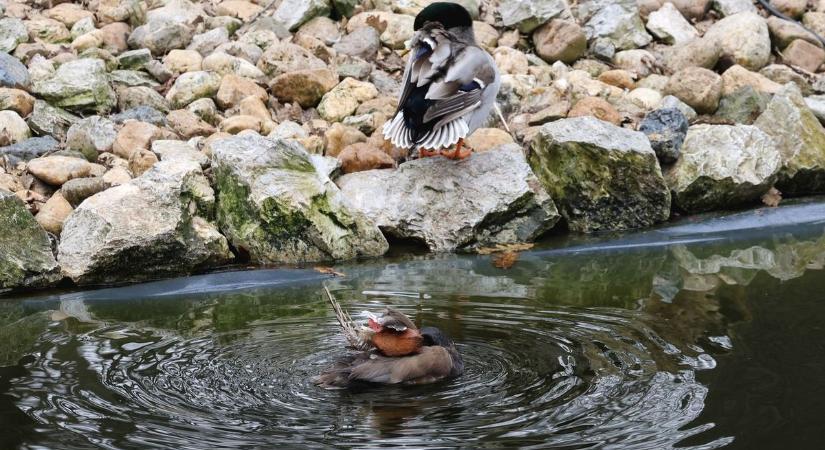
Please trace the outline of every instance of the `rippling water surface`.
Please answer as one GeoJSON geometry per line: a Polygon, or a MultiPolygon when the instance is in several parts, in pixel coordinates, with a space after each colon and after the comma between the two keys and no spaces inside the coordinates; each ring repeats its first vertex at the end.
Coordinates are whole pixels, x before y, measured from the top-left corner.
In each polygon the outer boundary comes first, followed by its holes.
{"type": "Polygon", "coordinates": [[[487,256],[404,257],[338,267],[346,276],[330,279],[312,271],[227,273],[167,283],[0,302],[0,448],[772,448],[770,439],[756,439],[760,429],[780,433],[780,442],[796,442],[796,449],[818,441],[803,391],[812,397],[823,393],[822,387],[793,384],[822,378],[822,343],[800,335],[823,315],[825,237],[820,223],[754,236],[737,229],[723,234],[699,233],[688,239],[676,228],[658,236],[556,245],[523,254],[512,269],[496,269],[487,256]],[[320,390],[308,380],[346,351],[333,315],[322,297],[323,282],[347,309],[356,312],[393,304],[420,325],[438,325],[457,341],[467,372],[462,377],[428,386],[320,390]],[[792,353],[812,352],[803,356],[807,368],[777,362],[783,338],[793,341],[792,353]],[[796,440],[782,441],[780,429],[792,428],[796,440]],[[798,395],[800,399],[789,409],[784,403],[798,395]]]}

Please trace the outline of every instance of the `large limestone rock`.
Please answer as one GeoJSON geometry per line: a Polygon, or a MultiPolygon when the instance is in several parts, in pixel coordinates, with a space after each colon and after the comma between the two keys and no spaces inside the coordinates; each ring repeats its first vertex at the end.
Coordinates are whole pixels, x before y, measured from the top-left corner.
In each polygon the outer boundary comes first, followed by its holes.
{"type": "Polygon", "coordinates": [[[703,39],[712,46],[720,49],[720,54],[722,58],[751,70],[758,70],[768,64],[771,52],[771,42],[767,24],[763,18],[754,12],[743,12],[728,16],[713,25],[705,34],[703,39]]]}
{"type": "Polygon", "coordinates": [[[561,14],[568,8],[566,0],[504,0],[499,3],[498,12],[502,19],[502,24],[507,27],[517,26],[522,33],[529,33],[544,23],[561,14]]]}
{"type": "Polygon", "coordinates": [[[351,259],[360,256],[378,256],[386,252],[388,244],[376,225],[347,201],[333,182],[314,165],[308,153],[298,143],[277,139],[269,139],[254,134],[223,139],[212,144],[213,167],[219,192],[218,207],[218,220],[223,231],[235,247],[251,256],[252,260],[261,263],[294,263],[308,261],[351,259]]]}
{"type": "Polygon", "coordinates": [[[613,45],[617,49],[624,50],[644,47],[652,41],[652,37],[647,33],[637,10],[618,4],[610,4],[598,10],[598,11],[586,24],[584,29],[588,39],[602,38],[613,45]]]}
{"type": "Polygon", "coordinates": [[[51,249],[49,237],[32,215],[21,200],[13,193],[0,189],[0,248],[0,292],[8,289],[46,286],[59,280],[59,270],[51,249]]]}
{"type": "Polygon", "coordinates": [[[215,209],[214,193],[198,164],[187,160],[161,161],[140,177],[122,185],[107,190],[86,199],[69,217],[64,223],[58,257],[63,274],[80,284],[133,282],[171,276],[188,274],[200,269],[227,263],[233,258],[226,240],[209,220],[215,209]]]}
{"type": "Polygon", "coordinates": [[[585,232],[620,230],[646,227],[668,219],[670,212],[670,194],[655,154],[644,134],[617,127],[589,116],[546,123],[531,141],[530,164],[547,190],[558,205],[571,230],[585,232]]]}
{"type": "Polygon", "coordinates": [[[518,146],[505,146],[495,150],[476,154],[462,162],[452,162],[439,157],[415,160],[401,165],[397,170],[374,170],[349,174],[336,180],[345,196],[377,223],[388,236],[422,242],[433,251],[465,250],[502,244],[532,241],[553,227],[560,217],[551,198],[540,185],[518,146]]]}
{"type": "Polygon", "coordinates": [[[773,138],[782,157],[782,166],[777,183],[777,188],[787,195],[796,195],[825,192],[825,130],[814,114],[806,105],[797,86],[790,82],[774,96],[764,112],[753,124],[758,127],[773,138]]]}
{"type": "Polygon", "coordinates": [[[690,128],[682,148],[680,160],[665,175],[672,190],[673,200],[678,207],[689,212],[700,212],[734,207],[743,204],[758,202],[760,197],[772,187],[781,166],[780,155],[772,139],[758,128],[747,125],[697,125],[690,128]]]}
{"type": "Polygon", "coordinates": [[[34,83],[32,91],[46,99],[53,105],[58,107],[76,111],[95,111],[101,114],[109,112],[117,103],[115,93],[110,85],[104,62],[100,60],[83,58],[62,64],[51,77],[34,83]]]}
{"type": "Polygon", "coordinates": [[[273,17],[291,31],[295,30],[303,24],[317,16],[327,16],[331,11],[331,5],[329,0],[284,0],[280,5],[273,15],[273,17]]]}

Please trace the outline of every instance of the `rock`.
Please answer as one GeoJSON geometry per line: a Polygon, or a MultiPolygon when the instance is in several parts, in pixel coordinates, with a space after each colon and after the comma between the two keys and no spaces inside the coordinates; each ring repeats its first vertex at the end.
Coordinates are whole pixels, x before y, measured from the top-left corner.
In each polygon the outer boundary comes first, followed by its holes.
{"type": "Polygon", "coordinates": [[[344,17],[351,17],[353,14],[357,6],[361,3],[360,0],[331,0],[332,6],[335,12],[344,17]]]}
{"type": "Polygon", "coordinates": [[[273,14],[273,18],[278,22],[291,31],[295,30],[303,24],[317,16],[327,16],[331,11],[331,5],[329,0],[284,0],[273,14]]]}
{"type": "Polygon", "coordinates": [[[200,53],[194,50],[187,50],[173,49],[163,59],[163,63],[171,72],[179,74],[189,72],[193,72],[202,70],[202,66],[203,58],[200,53]]]}
{"type": "Polygon", "coordinates": [[[622,122],[622,117],[614,107],[604,99],[597,97],[584,97],[575,104],[568,114],[568,117],[580,117],[591,116],[614,125],[618,125],[622,122]]]}
{"type": "MultiPolygon", "coordinates": [[[[768,79],[782,86],[790,82],[797,85],[804,95],[809,95],[814,94],[815,90],[811,82],[811,78],[783,64],[772,64],[762,69],[759,73],[768,79]]],[[[817,83],[814,78],[814,83],[817,83]]]]}
{"type": "Polygon", "coordinates": [[[794,41],[800,39],[808,42],[821,48],[823,45],[816,36],[797,23],[784,20],[777,17],[768,17],[767,22],[770,35],[773,40],[775,45],[780,49],[784,49],[794,41]]]}
{"type": "Polygon", "coordinates": [[[232,259],[226,240],[209,220],[215,205],[214,193],[198,165],[190,161],[163,161],[134,181],[104,191],[85,200],[72,214],[64,224],[58,256],[63,273],[79,285],[98,283],[134,282],[185,274],[226,263],[232,259]]]}
{"type": "Polygon", "coordinates": [[[261,130],[262,121],[258,118],[253,116],[237,115],[224,119],[220,124],[220,130],[230,134],[237,134],[245,130],[252,130],[259,133],[261,130]]]}
{"type": "MultiPolygon", "coordinates": [[[[59,193],[66,202],[68,202],[70,207],[76,207],[82,203],[85,199],[105,190],[110,186],[104,178],[93,178],[78,178],[70,180],[62,185],[59,193]]],[[[69,208],[69,213],[72,211],[69,208]]],[[[69,215],[67,214],[63,219],[69,215]]]]}
{"type": "Polygon", "coordinates": [[[174,160],[187,160],[196,162],[203,168],[208,167],[210,163],[209,158],[203,153],[199,151],[187,143],[182,141],[170,140],[157,140],[152,143],[152,152],[159,157],[161,161],[174,160]]]}
{"type": "Polygon", "coordinates": [[[751,70],[758,70],[768,64],[771,51],[771,43],[766,21],[756,13],[744,12],[726,17],[711,26],[702,38],[720,49],[720,57],[751,70]]]}
{"type": "Polygon", "coordinates": [[[26,43],[29,39],[28,32],[23,21],[17,18],[11,17],[0,18],[0,53],[12,53],[19,44],[26,43]]]}
{"type": "Polygon", "coordinates": [[[724,17],[743,12],[755,13],[758,11],[751,0],[713,0],[713,9],[720,13],[724,17]]]}
{"type": "Polygon", "coordinates": [[[101,180],[107,185],[110,186],[119,186],[127,183],[132,179],[131,175],[128,170],[122,167],[114,167],[105,173],[101,180]]]}
{"type": "Polygon", "coordinates": [[[724,72],[722,76],[723,86],[723,95],[729,95],[745,86],[749,86],[758,91],[772,94],[777,92],[783,87],[758,73],[750,71],[739,65],[734,65],[724,72]]]}
{"type": "Polygon", "coordinates": [[[720,101],[716,116],[740,124],[751,125],[765,110],[770,99],[770,95],[763,92],[758,91],[751,86],[745,85],[730,93],[725,94],[720,101]]]}
{"type": "Polygon", "coordinates": [[[71,37],[70,32],[64,24],[55,20],[40,17],[42,18],[31,19],[25,22],[27,28],[31,39],[37,42],[51,43],[54,44],[68,41],[71,37]]]}
{"type": "Polygon", "coordinates": [[[673,73],[692,67],[699,67],[708,69],[712,69],[717,63],[722,53],[722,48],[717,45],[716,41],[712,41],[708,39],[702,38],[693,40],[678,46],[671,47],[665,54],[665,63],[668,69],[673,73]]]}
{"type": "Polygon", "coordinates": [[[675,96],[693,108],[700,113],[713,113],[717,109],[723,86],[722,78],[715,73],[707,69],[695,67],[691,67],[675,73],[670,79],[666,88],[666,93],[675,96]]]}
{"type": "Polygon", "coordinates": [[[331,91],[338,83],[338,76],[329,69],[311,69],[307,70],[300,70],[282,74],[274,78],[270,84],[270,90],[275,97],[282,102],[286,103],[297,102],[303,107],[307,108],[316,106],[327,92],[331,91]]]}
{"type": "Polygon", "coordinates": [[[124,52],[119,55],[117,59],[119,68],[126,70],[139,70],[145,67],[152,58],[151,52],[147,49],[138,49],[135,50],[124,52]]]}
{"type": "Polygon", "coordinates": [[[568,64],[573,63],[583,55],[587,49],[587,38],[583,30],[576,23],[558,19],[554,19],[534,30],[532,38],[534,42],[537,54],[544,60],[550,63],[557,61],[561,61],[568,64]]]}
{"type": "Polygon", "coordinates": [[[500,72],[504,74],[527,75],[529,62],[525,54],[515,49],[507,47],[500,47],[494,50],[493,54],[496,66],[498,67],[500,72]]]}
{"type": "Polygon", "coordinates": [[[322,69],[326,68],[326,64],[321,60],[302,47],[291,43],[281,42],[270,46],[262,55],[257,64],[258,69],[264,72],[268,77],[273,77],[298,70],[317,69],[322,69]]]}
{"type": "Polygon", "coordinates": [[[633,89],[635,85],[634,77],[632,73],[625,70],[618,69],[614,70],[609,70],[599,75],[598,80],[607,84],[618,87],[622,89],[633,89]]]}
{"type": "Polygon", "coordinates": [[[26,90],[28,90],[30,83],[30,78],[28,69],[16,58],[0,51],[0,87],[5,87],[26,90]]]}
{"type": "Polygon", "coordinates": [[[268,99],[268,95],[265,89],[261,88],[252,80],[234,75],[225,75],[222,79],[215,98],[218,106],[224,109],[228,109],[237,106],[240,101],[249,96],[253,96],[260,99],[265,103],[268,99]]]}
{"type": "Polygon", "coordinates": [[[570,109],[570,104],[567,100],[554,103],[550,106],[530,115],[528,119],[528,125],[535,126],[567,117],[567,115],[570,109]]]}
{"type": "Polygon", "coordinates": [[[25,121],[15,111],[0,111],[0,146],[4,146],[17,143],[27,139],[32,135],[29,128],[25,121]]]}
{"type": "Polygon", "coordinates": [[[326,152],[325,153],[326,156],[337,157],[344,148],[353,144],[367,141],[367,136],[355,128],[343,125],[339,123],[334,123],[324,134],[326,152]]]}
{"type": "Polygon", "coordinates": [[[644,134],[617,127],[590,117],[583,117],[556,121],[543,125],[530,144],[530,164],[541,182],[556,202],[570,229],[579,232],[591,232],[643,228],[667,220],[670,214],[670,192],[663,178],[656,156],[644,134]]]}
{"type": "Polygon", "coordinates": [[[805,11],[807,6],[807,0],[771,0],[770,3],[778,10],[782,13],[793,18],[800,18],[805,11]]]}
{"type": "Polygon", "coordinates": [[[63,223],[73,210],[72,206],[63,197],[60,193],[56,193],[41,207],[35,218],[42,228],[48,232],[53,234],[59,236],[62,230],[63,223]]]}
{"type": "Polygon", "coordinates": [[[225,43],[229,42],[229,33],[226,28],[219,27],[197,35],[193,36],[192,40],[186,49],[199,52],[201,55],[206,56],[212,53],[219,46],[225,43]]]}
{"type": "Polygon", "coordinates": [[[247,22],[264,9],[260,6],[248,1],[242,0],[227,0],[218,4],[216,10],[216,15],[227,16],[239,18],[242,22],[247,22]]]}
{"type": "Polygon", "coordinates": [[[618,4],[609,4],[599,10],[585,25],[584,30],[588,39],[604,38],[614,45],[616,49],[623,50],[638,48],[645,46],[651,42],[652,38],[645,30],[637,11],[628,9],[618,4]]]}
{"type": "Polygon", "coordinates": [[[7,158],[12,164],[16,164],[20,161],[27,161],[58,150],[60,143],[50,136],[44,136],[42,137],[36,137],[27,139],[19,143],[3,147],[0,147],[0,159],[7,158]]]}
{"type": "Polygon", "coordinates": [[[388,244],[376,226],[363,214],[349,204],[332,181],[316,169],[306,151],[294,142],[249,135],[223,139],[212,143],[213,167],[219,192],[218,217],[221,228],[233,246],[248,253],[253,261],[261,263],[294,263],[308,261],[350,259],[359,256],[378,256],[386,252],[388,244]]]}
{"type": "Polygon", "coordinates": [[[567,2],[563,0],[542,0],[536,1],[514,0],[502,0],[499,4],[498,9],[498,13],[502,19],[502,24],[506,27],[511,27],[516,26],[523,33],[529,33],[538,27],[551,19],[560,15],[567,9],[567,2]]]}
{"type": "Polygon", "coordinates": [[[149,106],[138,106],[124,111],[121,113],[110,116],[109,119],[118,124],[123,124],[130,120],[144,122],[158,126],[162,126],[166,125],[166,119],[163,113],[156,109],[149,106]]]}
{"type": "Polygon", "coordinates": [[[137,121],[127,121],[119,131],[113,145],[113,153],[118,156],[128,160],[136,152],[140,150],[147,150],[153,140],[160,138],[160,129],[153,124],[137,121]]]}
{"type": "Polygon", "coordinates": [[[479,128],[465,139],[465,145],[477,152],[484,152],[499,148],[501,148],[506,145],[515,143],[512,136],[504,130],[496,128],[479,128]]]}
{"type": "Polygon", "coordinates": [[[667,43],[673,45],[680,45],[699,37],[696,29],[686,20],[675,6],[671,3],[665,3],[660,9],[650,14],[647,23],[647,28],[654,36],[667,43]]]}
{"type": "Polygon", "coordinates": [[[29,115],[33,109],[35,99],[25,91],[18,89],[0,88],[0,110],[11,110],[17,112],[20,116],[25,117],[29,115]]]}
{"type": "Polygon", "coordinates": [[[698,212],[725,209],[748,203],[758,203],[761,196],[772,187],[781,166],[780,156],[771,138],[756,127],[745,125],[730,126],[726,125],[698,125],[690,128],[682,148],[682,156],[672,169],[665,174],[671,188],[674,202],[678,207],[688,212],[698,212]]]}
{"type": "Polygon", "coordinates": [[[372,26],[367,26],[356,29],[351,33],[344,36],[341,40],[334,44],[333,48],[338,53],[361,58],[369,60],[374,58],[381,46],[380,35],[372,26]]]}
{"type": "Polygon", "coordinates": [[[127,40],[130,33],[130,29],[128,24],[119,22],[108,24],[100,28],[100,37],[102,41],[102,48],[114,54],[118,54],[128,49],[128,45],[127,40]]]}
{"type": "Polygon", "coordinates": [[[159,112],[166,112],[170,110],[170,102],[154,89],[144,86],[138,86],[136,87],[127,87],[118,89],[118,103],[119,109],[123,111],[130,110],[142,107],[146,108],[150,108],[159,112]]]}
{"type": "Polygon", "coordinates": [[[803,25],[808,28],[815,33],[821,36],[825,35],[825,12],[809,12],[804,15],[803,20],[803,25]]]}
{"type": "Polygon", "coordinates": [[[659,91],[647,88],[639,87],[626,94],[625,99],[629,101],[631,104],[635,105],[645,111],[650,111],[656,108],[662,102],[662,96],[659,91]]]}
{"type": "Polygon", "coordinates": [[[228,54],[217,51],[203,59],[202,66],[203,70],[208,71],[215,72],[221,75],[233,74],[239,76],[249,78],[255,80],[261,80],[265,78],[265,74],[252,63],[240,57],[233,56],[228,54]]]}
{"type": "Polygon", "coordinates": [[[14,194],[0,189],[0,227],[3,231],[0,235],[0,292],[8,289],[42,287],[55,283],[59,280],[59,270],[51,249],[50,238],[26,208],[25,204],[14,194]]]}
{"type": "Polygon", "coordinates": [[[342,37],[338,22],[335,21],[328,17],[323,17],[319,16],[312,19],[301,26],[296,35],[308,35],[322,41],[325,45],[330,46],[340,41],[342,37]]]}
{"type": "Polygon", "coordinates": [[[797,66],[809,72],[817,72],[820,67],[825,61],[825,50],[812,44],[803,40],[797,39],[792,42],[782,53],[784,63],[791,66],[797,66]]]}
{"type": "Polygon", "coordinates": [[[662,164],[671,164],[677,161],[679,157],[681,148],[688,130],[689,124],[687,119],[681,111],[675,108],[666,108],[653,111],[646,115],[638,129],[647,136],[657,157],[662,164]]]}
{"type": "Polygon", "coordinates": [[[632,49],[634,50],[627,50],[616,53],[613,58],[613,62],[617,68],[631,72],[640,77],[644,77],[650,75],[652,70],[656,65],[656,57],[646,50],[632,49]]]}
{"type": "Polygon", "coordinates": [[[28,117],[27,122],[32,131],[40,135],[49,135],[61,141],[66,139],[67,132],[71,125],[81,118],[75,116],[60,108],[56,108],[41,100],[36,100],[31,115],[28,117]]]}
{"type": "Polygon", "coordinates": [[[61,22],[67,27],[71,28],[74,24],[83,19],[93,17],[93,13],[84,9],[81,5],[69,3],[63,3],[43,11],[43,15],[51,19],[61,22]]]}
{"type": "Polygon", "coordinates": [[[135,177],[139,177],[150,169],[159,161],[157,155],[148,150],[142,149],[138,149],[133,152],[129,158],[128,163],[129,170],[135,177]]]}
{"type": "MultiPolygon", "coordinates": [[[[174,131],[185,139],[189,139],[196,136],[208,136],[212,134],[216,131],[214,127],[200,118],[195,113],[190,110],[176,110],[171,112],[167,116],[167,120],[170,126],[174,131]]],[[[208,99],[200,99],[204,100],[212,101],[208,99]]]]}
{"type": "Polygon", "coordinates": [[[685,18],[698,21],[704,18],[705,15],[710,8],[712,0],[671,0],[671,1],[685,18]]]}
{"type": "Polygon", "coordinates": [[[659,108],[675,108],[680,110],[685,116],[689,122],[693,120],[698,116],[695,110],[677,98],[671,95],[663,97],[663,98],[659,105],[659,108]]]}
{"type": "Polygon", "coordinates": [[[184,48],[191,42],[193,35],[191,27],[185,24],[168,21],[150,21],[146,24],[138,27],[129,35],[128,42],[129,46],[133,48],[146,48],[150,50],[154,56],[161,56],[174,49],[180,49],[184,48]]]}
{"type": "MultiPolygon", "coordinates": [[[[473,28],[478,44],[487,51],[491,51],[498,46],[499,35],[497,30],[491,25],[484,22],[474,21],[473,24],[473,28]]],[[[534,39],[535,41],[535,34],[534,39]]]]}
{"type": "Polygon", "coordinates": [[[92,168],[90,163],[84,159],[56,155],[52,156],[45,156],[31,160],[27,165],[27,171],[39,179],[51,185],[59,186],[71,179],[89,176],[92,168]]]}
{"type": "Polygon", "coordinates": [[[131,20],[138,20],[138,15],[146,10],[141,8],[137,1],[133,0],[126,1],[114,0],[100,0],[97,9],[97,16],[102,23],[109,24],[113,22],[128,22],[131,20]]]}
{"type": "Polygon", "coordinates": [[[788,84],[772,98],[765,111],[753,124],[772,137],[782,157],[782,168],[779,174],[776,186],[785,195],[796,195],[825,192],[825,130],[816,117],[807,107],[797,87],[792,84],[788,84]]]}
{"type": "Polygon", "coordinates": [[[99,116],[93,116],[80,120],[72,125],[67,132],[66,149],[78,151],[84,154],[89,160],[95,161],[99,152],[111,152],[117,133],[114,123],[110,120],[99,116]]]}
{"type": "Polygon", "coordinates": [[[94,59],[79,59],[62,64],[51,78],[34,83],[31,91],[43,97],[55,106],[75,111],[94,111],[100,114],[108,113],[116,104],[117,100],[114,91],[110,85],[105,67],[102,61],[94,59]]]}
{"type": "Polygon", "coordinates": [[[359,81],[351,78],[347,78],[330,91],[324,95],[318,107],[318,112],[322,118],[330,122],[337,122],[354,113],[359,104],[378,96],[378,91],[371,83],[359,81]]]}
{"type": "Polygon", "coordinates": [[[380,150],[366,143],[361,142],[350,145],[343,149],[338,156],[343,173],[351,173],[377,169],[387,169],[395,167],[395,162],[392,157],[380,150]]]}
{"type": "Polygon", "coordinates": [[[182,73],[177,79],[167,94],[166,98],[174,109],[179,109],[200,98],[206,98],[215,96],[221,84],[222,77],[216,73],[204,71],[182,73]]]}
{"type": "Polygon", "coordinates": [[[126,87],[147,87],[154,88],[159,86],[159,83],[154,79],[142,71],[124,70],[114,70],[109,74],[109,78],[113,85],[119,88],[126,87]]]}
{"type": "Polygon", "coordinates": [[[393,49],[403,49],[405,46],[405,42],[411,39],[413,35],[414,17],[403,14],[396,14],[383,11],[370,11],[357,14],[350,19],[347,24],[347,32],[350,33],[357,29],[368,25],[367,20],[373,17],[377,17],[378,21],[387,23],[386,29],[382,32],[380,37],[382,44],[393,49]]]}

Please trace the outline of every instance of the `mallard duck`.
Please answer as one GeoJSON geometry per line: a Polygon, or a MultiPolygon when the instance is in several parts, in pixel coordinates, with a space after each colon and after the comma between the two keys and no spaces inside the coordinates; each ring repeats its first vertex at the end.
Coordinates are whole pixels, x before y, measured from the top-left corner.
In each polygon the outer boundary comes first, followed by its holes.
{"type": "Polygon", "coordinates": [[[327,291],[329,299],[344,330],[345,335],[352,345],[361,351],[342,358],[313,379],[314,383],[325,388],[342,388],[365,383],[390,384],[426,384],[461,375],[464,369],[463,361],[452,340],[436,327],[426,327],[419,330],[407,316],[393,308],[386,308],[381,316],[370,315],[367,327],[355,328],[349,317],[327,291]]]}
{"type": "Polygon", "coordinates": [[[493,57],[476,44],[470,13],[463,7],[455,3],[437,2],[429,5],[418,14],[414,22],[415,34],[410,42],[410,56],[406,66],[400,98],[394,117],[385,124],[383,130],[384,137],[397,147],[419,152],[420,156],[432,156],[439,153],[453,159],[463,159],[471,154],[463,149],[464,139],[485,122],[494,104],[500,84],[500,76],[493,57]],[[437,150],[451,148],[454,144],[456,148],[450,152],[438,152],[437,150]]]}

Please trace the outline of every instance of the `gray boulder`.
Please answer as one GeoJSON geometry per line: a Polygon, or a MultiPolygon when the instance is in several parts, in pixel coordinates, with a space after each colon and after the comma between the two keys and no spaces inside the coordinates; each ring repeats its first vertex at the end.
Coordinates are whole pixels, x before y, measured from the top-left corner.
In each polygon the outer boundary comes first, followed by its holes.
{"type": "Polygon", "coordinates": [[[624,50],[637,48],[645,46],[652,41],[652,37],[645,29],[638,12],[635,8],[628,8],[618,4],[610,4],[597,12],[583,27],[588,39],[596,39],[601,38],[609,42],[618,50],[624,50]]]}
{"type": "Polygon", "coordinates": [[[92,116],[80,120],[72,125],[67,132],[66,149],[80,152],[88,159],[93,162],[97,160],[98,153],[103,152],[111,151],[117,134],[114,122],[106,118],[98,116],[92,116]]]}
{"type": "Polygon", "coordinates": [[[46,102],[41,100],[35,100],[33,111],[27,119],[27,123],[32,131],[40,135],[45,135],[52,136],[57,140],[62,141],[66,139],[68,131],[72,124],[80,120],[80,118],[62,109],[50,105],[46,102]]]}
{"type": "Polygon", "coordinates": [[[23,202],[13,193],[0,189],[0,248],[0,292],[11,289],[48,286],[60,280],[59,270],[51,249],[50,239],[47,234],[27,209],[23,202]]]}
{"type": "Polygon", "coordinates": [[[273,14],[273,18],[279,23],[291,31],[293,31],[316,16],[327,16],[331,12],[332,6],[329,0],[284,0],[273,14]]]}
{"type": "Polygon", "coordinates": [[[672,190],[673,200],[677,207],[689,212],[699,212],[723,209],[745,204],[758,202],[760,197],[772,187],[781,166],[780,155],[771,137],[754,126],[742,125],[697,125],[690,128],[681,151],[682,155],[678,162],[666,173],[666,178],[672,190]]]}
{"type": "Polygon", "coordinates": [[[621,230],[647,227],[669,219],[671,198],[655,153],[644,134],[618,127],[591,117],[580,117],[552,122],[542,126],[530,144],[530,164],[538,177],[559,207],[571,230],[582,232],[621,230]]]}
{"type": "Polygon", "coordinates": [[[767,23],[763,18],[754,12],[741,12],[726,17],[711,26],[705,34],[703,40],[713,47],[720,49],[720,57],[751,70],[758,70],[768,64],[771,53],[771,42],[767,23]]]}
{"type": "Polygon", "coordinates": [[[19,44],[27,42],[29,38],[28,32],[24,23],[21,19],[13,17],[5,17],[0,20],[0,53],[12,53],[19,44]]]}
{"type": "Polygon", "coordinates": [[[100,60],[83,58],[71,61],[61,65],[52,76],[35,83],[32,88],[32,92],[41,96],[55,106],[76,111],[95,111],[101,114],[109,112],[117,103],[115,93],[110,84],[104,63],[100,60]]]}
{"type": "Polygon", "coordinates": [[[163,161],[157,163],[143,175],[127,183],[104,191],[85,199],[64,223],[57,257],[63,273],[79,284],[95,284],[142,281],[165,277],[189,274],[198,270],[227,263],[233,259],[226,240],[209,220],[214,212],[215,202],[214,192],[198,164],[190,161],[163,161]]]}
{"type": "Polygon", "coordinates": [[[503,0],[499,3],[498,12],[502,20],[502,24],[507,27],[517,26],[522,33],[529,33],[549,20],[562,14],[568,6],[566,0],[503,0]]]}
{"type": "Polygon", "coordinates": [[[7,87],[28,90],[31,81],[28,69],[16,58],[6,53],[0,51],[0,87],[7,87]]]}
{"type": "Polygon", "coordinates": [[[461,162],[446,161],[442,158],[428,158],[411,161],[401,165],[397,170],[375,170],[352,173],[339,178],[337,182],[346,198],[377,223],[384,233],[392,237],[423,242],[431,251],[471,250],[475,248],[532,241],[553,227],[560,217],[553,201],[541,187],[529,166],[519,146],[512,145],[476,154],[461,162]]]}
{"type": "Polygon", "coordinates": [[[360,256],[378,256],[386,252],[388,244],[378,228],[370,219],[346,200],[338,188],[313,162],[306,150],[296,142],[251,135],[223,139],[212,144],[213,169],[219,194],[218,205],[218,220],[222,230],[236,248],[249,253],[253,261],[264,263],[293,263],[310,261],[351,259],[360,256]]]}
{"type": "Polygon", "coordinates": [[[50,136],[45,136],[41,137],[35,137],[27,139],[18,143],[3,147],[0,147],[0,158],[6,157],[13,165],[21,161],[28,161],[42,156],[49,153],[59,150],[59,142],[50,136]]]}

